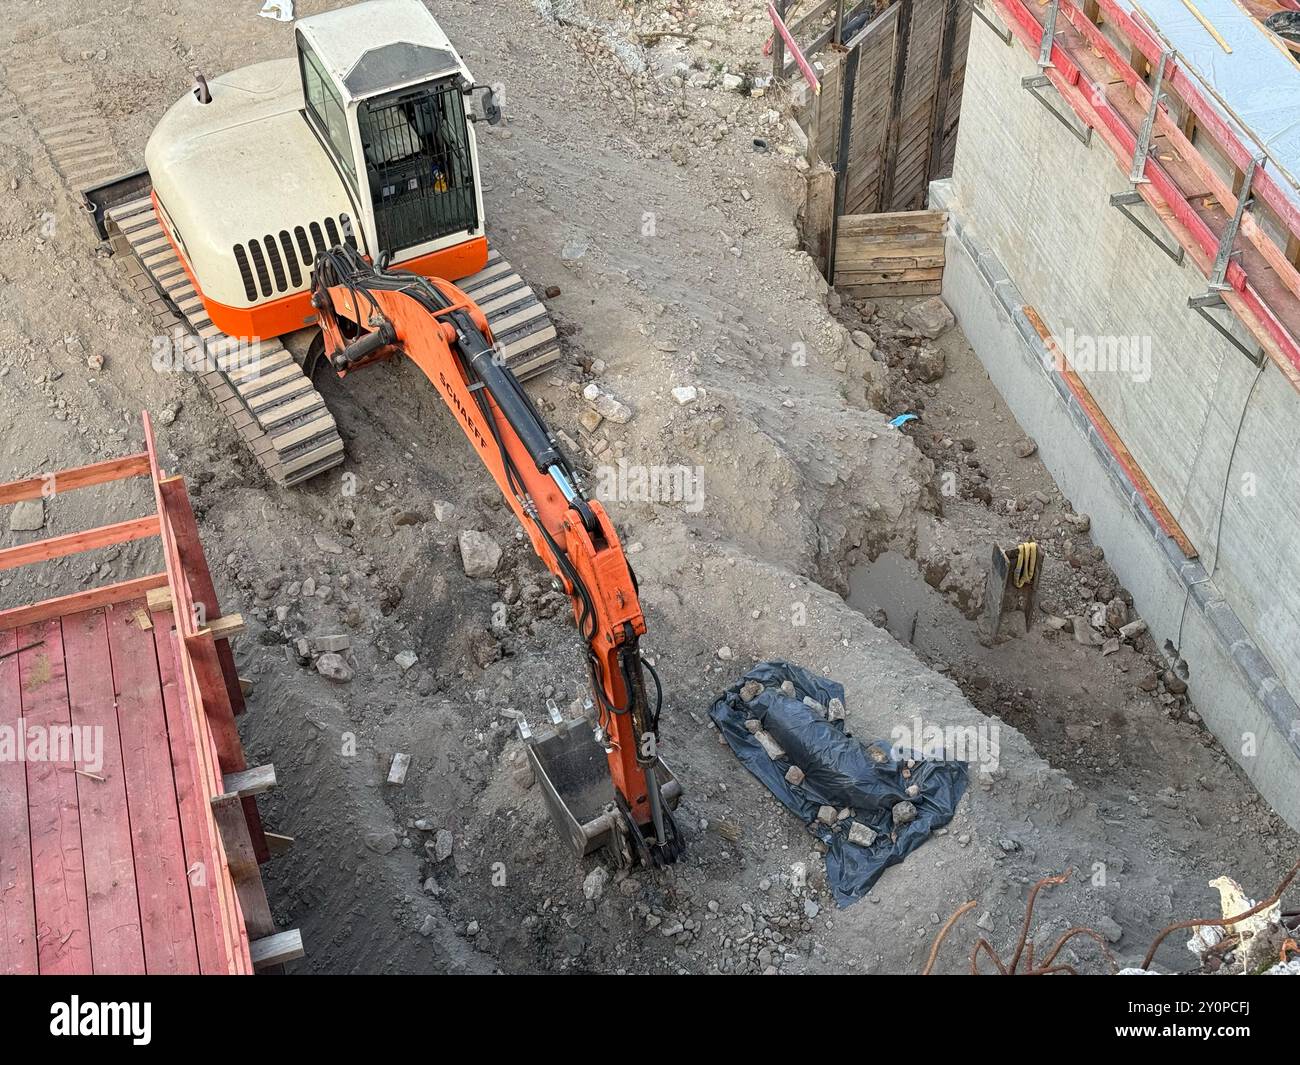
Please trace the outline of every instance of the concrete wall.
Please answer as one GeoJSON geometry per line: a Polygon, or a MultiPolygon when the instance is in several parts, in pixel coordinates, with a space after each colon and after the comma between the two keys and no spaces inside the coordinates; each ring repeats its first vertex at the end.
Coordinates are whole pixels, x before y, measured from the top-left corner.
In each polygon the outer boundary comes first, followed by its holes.
{"type": "MultiPolygon", "coordinates": [[[[1186,305],[1188,296],[1204,294],[1206,281],[1194,265],[1176,263],[1107,200],[1130,186],[1101,139],[1083,145],[1019,81],[1037,70],[1021,44],[1006,45],[979,20],[972,29],[954,178],[933,187],[932,199],[953,212],[944,293],[986,366],[1068,496],[1092,515],[1095,535],[1159,640],[1173,640],[1191,666],[1192,691],[1207,722],[1278,810],[1300,828],[1300,714],[1290,693],[1300,691],[1300,396],[1270,364],[1259,370],[1186,305]],[[1057,375],[1044,369],[1041,340],[1018,309],[1025,303],[1035,308],[1198,551],[1201,558],[1190,564],[1155,524],[1057,375]],[[1258,744],[1255,753],[1241,754],[1246,732],[1258,744]],[[1107,366],[1089,364],[1100,348],[1107,366]]],[[[1147,225],[1164,232],[1149,211],[1147,225]]]]}

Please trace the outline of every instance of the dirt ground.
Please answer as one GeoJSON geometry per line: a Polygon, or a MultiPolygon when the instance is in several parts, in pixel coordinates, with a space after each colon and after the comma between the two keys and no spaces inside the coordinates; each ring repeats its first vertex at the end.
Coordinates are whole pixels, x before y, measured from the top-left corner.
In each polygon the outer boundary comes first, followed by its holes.
{"type": "MultiPolygon", "coordinates": [[[[547,697],[564,706],[584,694],[585,673],[564,605],[430,386],[410,364],[384,364],[321,386],[347,440],[347,465],[294,490],[269,487],[191,377],[151,369],[152,323],[86,225],[9,83],[58,60],[88,72],[106,136],[126,165],[139,166],[150,129],[199,68],[211,74],[292,51],[292,27],[257,17],[258,1],[143,0],[127,7],[15,0],[0,42],[0,479],[111,457],[140,446],[140,408],[159,414],[166,465],[188,479],[223,604],[249,621],[236,656],[255,689],[242,727],[251,762],[275,762],[280,786],[261,800],[266,826],[297,841],[265,868],[277,922],[301,929],[308,951],[297,972],[919,972],[941,922],[968,898],[978,903],[940,953],[938,970],[962,971],[977,934],[1009,954],[1032,882],[1073,867],[1072,879],[1041,897],[1032,933],[1044,945],[1075,923],[1099,928],[1120,963],[1135,964],[1158,929],[1176,920],[1218,912],[1208,879],[1227,872],[1263,898],[1291,863],[1298,845],[1202,726],[1180,675],[1141,634],[1105,648],[1087,618],[1125,594],[1037,460],[957,328],[924,342],[901,322],[909,303],[864,304],[830,295],[796,238],[803,170],[781,95],[731,92],[723,75],[762,72],[763,4],[525,0],[437,3],[435,12],[480,80],[502,83],[507,122],[478,128],[490,236],[547,299],[566,341],[563,363],[531,388],[597,486],[603,469],[687,467],[694,490],[677,499],[616,492],[608,502],[639,576],[650,631],[642,643],[666,682],[662,752],[687,788],[678,816],[690,846],[679,866],[583,887],[596,862],[575,863],[556,838],[513,731],[517,712],[541,722],[547,697]],[[757,660],[783,657],[844,683],[851,732],[881,738],[918,717],[939,727],[998,728],[999,764],[974,780],[952,823],[883,877],[865,901],[836,910],[815,840],[742,768],[708,722],[708,705],[757,660]],[[987,647],[976,630],[991,545],[1034,536],[1046,550],[1038,616],[1027,634],[987,647]],[[330,682],[299,652],[298,639],[348,634],[353,680],[330,682]],[[485,531],[504,551],[492,578],[466,577],[457,544],[462,530],[485,531]],[[630,421],[582,427],[582,387],[593,381],[631,407],[630,421]],[[404,787],[383,784],[394,752],[413,757],[404,787]],[[907,411],[920,416],[898,431],[888,419],[907,411]]],[[[0,577],[0,604],[11,605],[147,564],[141,549],[0,577]]],[[[106,520],[109,495],[90,493],[49,506],[44,536],[106,520]]],[[[1085,971],[1107,968],[1094,944],[1076,941],[1061,957],[1085,971]]],[[[1167,971],[1196,965],[1176,935],[1156,958],[1167,971]]],[[[299,0],[300,17],[340,4],[299,0]]],[[[0,545],[31,536],[0,530],[0,545]]]]}

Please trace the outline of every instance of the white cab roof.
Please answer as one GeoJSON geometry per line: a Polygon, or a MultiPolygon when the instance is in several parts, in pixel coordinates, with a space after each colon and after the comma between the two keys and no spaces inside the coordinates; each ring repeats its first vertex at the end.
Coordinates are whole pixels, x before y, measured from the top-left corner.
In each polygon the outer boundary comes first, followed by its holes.
{"type": "Polygon", "coordinates": [[[300,19],[295,26],[339,85],[343,86],[349,98],[356,99],[398,87],[458,73],[469,79],[471,75],[445,33],[421,0],[368,0],[348,7],[300,19]]]}

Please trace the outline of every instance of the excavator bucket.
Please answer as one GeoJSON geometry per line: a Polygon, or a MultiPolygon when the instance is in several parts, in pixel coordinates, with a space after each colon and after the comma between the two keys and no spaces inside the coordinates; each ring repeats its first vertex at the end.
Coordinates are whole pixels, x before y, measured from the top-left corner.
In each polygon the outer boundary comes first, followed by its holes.
{"type": "MultiPolygon", "coordinates": [[[[609,773],[606,751],[594,738],[592,724],[588,719],[567,720],[550,704],[551,725],[534,734],[524,721],[519,724],[537,782],[541,787],[552,819],[574,853],[580,858],[607,846],[621,865],[634,862],[627,838],[628,828],[616,801],[617,797],[609,773]]],[[[682,794],[681,786],[662,759],[657,759],[654,767],[663,799],[670,810],[675,808],[682,794]]]]}

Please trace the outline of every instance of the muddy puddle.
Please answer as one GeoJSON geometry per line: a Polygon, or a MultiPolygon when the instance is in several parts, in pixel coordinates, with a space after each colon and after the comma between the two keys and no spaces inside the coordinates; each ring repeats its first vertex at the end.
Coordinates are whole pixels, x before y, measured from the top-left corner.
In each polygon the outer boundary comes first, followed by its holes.
{"type": "Polygon", "coordinates": [[[878,624],[882,623],[896,639],[935,659],[948,662],[961,655],[980,655],[982,651],[975,623],[968,620],[938,592],[925,583],[914,561],[898,553],[886,552],[873,562],[861,564],[850,573],[847,603],[878,624]]]}

